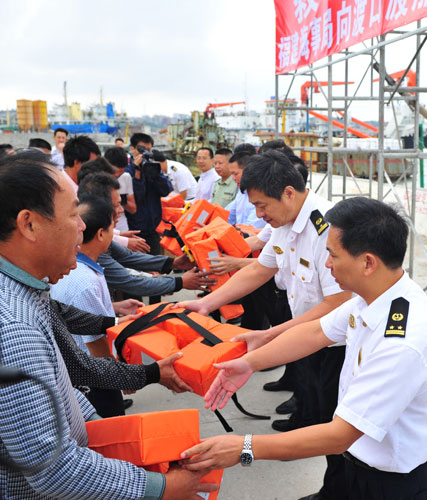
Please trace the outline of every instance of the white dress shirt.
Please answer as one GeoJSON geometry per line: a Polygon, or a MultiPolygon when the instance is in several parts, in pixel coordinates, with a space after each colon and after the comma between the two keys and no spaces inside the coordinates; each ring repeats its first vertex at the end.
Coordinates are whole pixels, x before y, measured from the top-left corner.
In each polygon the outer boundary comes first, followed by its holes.
{"type": "Polygon", "coordinates": [[[359,296],[352,299],[322,318],[321,325],[326,336],[336,342],[347,340],[346,355],[340,378],[338,403],[336,414],[364,433],[348,450],[353,456],[377,469],[390,472],[407,473],[427,461],[427,323],[426,318],[427,296],[419,286],[404,273],[401,279],[369,305],[359,296]],[[406,326],[399,329],[391,324],[398,331],[404,331],[404,335],[390,336],[385,333],[396,331],[390,329],[391,302],[401,296],[409,302],[406,326]]]}
{"type": "Polygon", "coordinates": [[[212,195],[214,184],[220,177],[216,172],[213,166],[210,170],[201,173],[200,177],[197,183],[196,194],[196,199],[205,199],[209,201],[212,197],[212,195]]]}
{"type": "Polygon", "coordinates": [[[289,304],[294,319],[322,302],[325,296],[341,293],[341,289],[325,265],[328,255],[326,247],[328,228],[324,229],[320,235],[310,217],[314,210],[318,210],[322,216],[332,207],[332,203],[310,191],[295,221],[279,228],[273,228],[271,236],[262,251],[258,259],[263,266],[279,269],[274,278],[279,289],[287,291],[289,304]]]}

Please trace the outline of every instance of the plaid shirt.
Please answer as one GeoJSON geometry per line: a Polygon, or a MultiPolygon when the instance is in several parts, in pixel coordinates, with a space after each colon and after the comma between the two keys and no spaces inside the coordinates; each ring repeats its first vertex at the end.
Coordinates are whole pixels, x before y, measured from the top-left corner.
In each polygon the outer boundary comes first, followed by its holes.
{"type": "MultiPolygon", "coordinates": [[[[153,500],[161,498],[164,487],[164,475],[148,472],[122,461],[107,459],[87,448],[87,435],[84,423],[93,413],[94,409],[84,397],[73,389],[62,356],[54,339],[51,301],[49,297],[49,284],[40,281],[4,260],[0,258],[0,364],[17,367],[41,380],[53,390],[61,409],[60,415],[65,431],[62,442],[62,452],[55,462],[38,473],[26,474],[12,471],[0,464],[0,497],[4,500],[35,500],[60,498],[72,500],[101,500],[140,499],[153,500]]],[[[0,385],[0,457],[29,465],[40,464],[55,451],[58,436],[55,417],[48,394],[40,385],[30,380],[18,383],[0,385]]]]}

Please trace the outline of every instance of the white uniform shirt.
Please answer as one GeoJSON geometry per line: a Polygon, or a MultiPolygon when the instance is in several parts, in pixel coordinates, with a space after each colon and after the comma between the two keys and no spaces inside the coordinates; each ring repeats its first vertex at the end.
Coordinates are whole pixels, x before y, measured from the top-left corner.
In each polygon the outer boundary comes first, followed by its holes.
{"type": "Polygon", "coordinates": [[[166,174],[172,185],[175,192],[179,193],[186,190],[187,192],[186,201],[190,201],[194,199],[196,195],[197,182],[191,172],[187,166],[179,162],[167,160],[167,172],[166,174]]]}
{"type": "Polygon", "coordinates": [[[400,280],[368,306],[362,298],[357,296],[325,316],[320,320],[324,334],[333,341],[338,342],[347,339],[346,355],[340,378],[338,403],[336,414],[365,434],[347,450],[355,457],[375,468],[390,472],[407,473],[427,461],[427,323],[425,315],[427,308],[427,296],[419,286],[405,274],[400,280]],[[400,297],[404,298],[410,303],[404,337],[385,337],[392,300],[400,297]]]}
{"type": "MultiPolygon", "coordinates": [[[[129,195],[127,194],[134,195],[133,187],[133,183],[131,175],[127,172],[124,172],[118,179],[120,185],[120,189],[119,191],[120,195],[124,194],[129,195]]],[[[124,212],[120,214],[116,227],[120,231],[128,231],[129,229],[127,219],[124,212]]]]}
{"type": "Polygon", "coordinates": [[[212,195],[214,184],[220,177],[216,172],[213,166],[210,170],[201,173],[199,180],[197,183],[196,192],[196,199],[203,199],[210,200],[212,197],[212,195]]]}
{"type": "Polygon", "coordinates": [[[273,228],[271,236],[262,251],[258,259],[263,266],[279,269],[274,278],[279,289],[287,290],[288,299],[292,314],[295,318],[321,303],[325,296],[341,293],[341,289],[325,265],[328,255],[326,247],[328,228],[319,235],[315,226],[310,219],[311,213],[317,209],[323,216],[334,204],[310,191],[295,221],[279,228],[273,228]]]}
{"type": "Polygon", "coordinates": [[[267,243],[269,240],[271,236],[273,227],[269,224],[266,224],[258,234],[257,237],[259,239],[265,243],[267,243]]]}

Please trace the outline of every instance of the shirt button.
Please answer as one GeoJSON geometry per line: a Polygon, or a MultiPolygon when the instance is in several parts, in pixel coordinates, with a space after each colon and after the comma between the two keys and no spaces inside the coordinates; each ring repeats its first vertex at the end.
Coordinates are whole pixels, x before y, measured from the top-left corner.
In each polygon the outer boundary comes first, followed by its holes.
{"type": "Polygon", "coordinates": [[[305,277],[302,277],[302,280],[305,281],[305,277]]]}
{"type": "Polygon", "coordinates": [[[292,276],[295,276],[295,272],[292,272],[292,276]]]}
{"type": "Polygon", "coordinates": [[[367,324],[364,322],[361,324],[365,327],[367,327],[367,324]]]}
{"type": "Polygon", "coordinates": [[[292,300],[294,297],[294,295],[292,293],[291,296],[292,300]]]}
{"type": "Polygon", "coordinates": [[[293,248],[291,248],[291,251],[294,252],[296,250],[293,248]]]}

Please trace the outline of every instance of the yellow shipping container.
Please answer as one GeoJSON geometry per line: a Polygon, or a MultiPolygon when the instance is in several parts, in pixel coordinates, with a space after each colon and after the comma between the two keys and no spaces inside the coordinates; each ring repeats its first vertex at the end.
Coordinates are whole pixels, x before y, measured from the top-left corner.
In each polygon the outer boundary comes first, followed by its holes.
{"type": "Polygon", "coordinates": [[[48,129],[48,123],[47,102],[45,101],[38,100],[36,101],[32,101],[32,106],[34,122],[34,125],[37,131],[42,131],[48,129]]]}
{"type": "Polygon", "coordinates": [[[33,109],[32,101],[30,100],[20,99],[22,100],[17,100],[17,112],[18,128],[22,130],[27,131],[32,128],[33,128],[34,124],[34,120],[33,109]]]}

